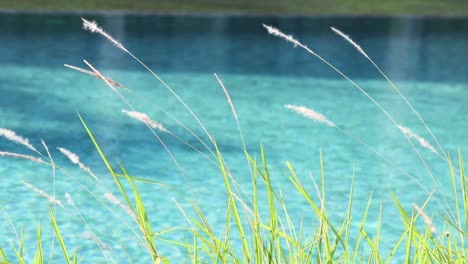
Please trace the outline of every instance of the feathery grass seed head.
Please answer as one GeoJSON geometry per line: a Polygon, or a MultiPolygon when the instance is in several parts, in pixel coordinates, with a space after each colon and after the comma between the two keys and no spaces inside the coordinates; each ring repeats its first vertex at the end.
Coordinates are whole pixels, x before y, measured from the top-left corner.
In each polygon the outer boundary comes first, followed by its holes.
{"type": "Polygon", "coordinates": [[[90,31],[92,33],[96,33],[100,34],[106,38],[110,41],[117,47],[122,50],[126,52],[128,52],[128,51],[121,43],[116,40],[110,35],[106,32],[100,27],[98,25],[95,21],[89,21],[83,18],[82,17],[83,25],[83,29],[90,31]]]}
{"type": "Polygon", "coordinates": [[[304,106],[286,105],[284,105],[285,107],[294,111],[297,113],[302,115],[307,118],[320,122],[324,123],[332,127],[336,127],[336,125],[330,121],[323,115],[311,109],[304,106]]]}
{"type": "Polygon", "coordinates": [[[168,130],[163,127],[163,125],[149,118],[146,114],[134,111],[132,111],[122,110],[122,112],[126,114],[132,118],[147,124],[151,127],[155,129],[157,129],[163,132],[169,132],[168,130]]]}
{"type": "Polygon", "coordinates": [[[17,135],[14,131],[8,129],[2,128],[0,128],[0,136],[2,136],[13,142],[20,144],[38,153],[38,152],[35,147],[30,144],[28,139],[17,135]]]}
{"type": "Polygon", "coordinates": [[[29,155],[25,155],[16,153],[0,151],[0,156],[8,156],[18,158],[25,159],[38,163],[42,164],[46,164],[48,165],[50,164],[46,162],[39,158],[34,157],[29,155]]]}
{"type": "Polygon", "coordinates": [[[95,73],[78,67],[66,64],[64,64],[65,67],[81,72],[95,77],[98,78],[103,79],[111,84],[121,88],[125,88],[123,85],[111,79],[104,76],[101,76],[95,73]]]}
{"type": "Polygon", "coordinates": [[[364,56],[369,59],[370,59],[366,52],[362,49],[360,45],[359,45],[355,42],[347,35],[345,34],[341,31],[333,27],[331,27],[332,32],[333,31],[344,39],[352,45],[364,56]]]}
{"type": "Polygon", "coordinates": [[[63,208],[65,208],[64,207],[60,200],[58,200],[53,196],[50,195],[44,191],[25,181],[23,181],[23,184],[27,186],[27,187],[31,189],[35,192],[49,200],[51,202],[63,208]]]}
{"type": "Polygon", "coordinates": [[[432,221],[428,215],[416,204],[414,204],[415,209],[417,210],[419,214],[423,217],[424,222],[428,225],[432,233],[433,233],[437,236],[439,236],[437,231],[432,221]]]}
{"type": "Polygon", "coordinates": [[[269,34],[285,39],[285,40],[294,44],[294,46],[303,46],[302,44],[291,35],[287,35],[282,32],[278,29],[274,27],[267,25],[263,24],[263,28],[264,26],[267,30],[269,34]]]}
{"type": "Polygon", "coordinates": [[[95,180],[100,181],[98,177],[92,172],[90,168],[86,166],[81,162],[80,161],[79,157],[74,153],[64,148],[60,147],[56,148],[73,163],[79,166],[79,168],[86,172],[94,178],[95,180]]]}
{"type": "Polygon", "coordinates": [[[437,154],[439,154],[438,153],[434,147],[428,142],[423,138],[413,132],[408,128],[400,125],[398,125],[398,127],[401,131],[403,133],[406,135],[410,138],[415,138],[419,143],[422,146],[437,154]]]}

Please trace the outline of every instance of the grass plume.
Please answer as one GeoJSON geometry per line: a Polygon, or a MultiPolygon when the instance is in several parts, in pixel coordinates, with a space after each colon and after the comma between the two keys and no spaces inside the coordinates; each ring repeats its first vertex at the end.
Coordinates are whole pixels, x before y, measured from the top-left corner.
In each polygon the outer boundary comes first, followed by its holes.
{"type": "Polygon", "coordinates": [[[311,109],[304,106],[299,106],[291,105],[288,104],[283,106],[285,107],[292,110],[297,113],[307,118],[320,122],[327,124],[327,125],[332,127],[336,127],[336,125],[330,121],[323,115],[311,109]]]}
{"type": "Polygon", "coordinates": [[[162,131],[167,133],[168,131],[163,125],[155,121],[154,121],[145,114],[140,112],[135,111],[131,111],[123,110],[121,111],[126,114],[130,117],[134,119],[144,123],[155,129],[162,131]]]}
{"type": "Polygon", "coordinates": [[[64,207],[61,201],[50,195],[44,191],[25,181],[23,181],[23,184],[35,192],[44,197],[52,203],[61,207],[64,208],[64,207]]]}
{"type": "Polygon", "coordinates": [[[0,151],[0,156],[8,156],[23,159],[29,160],[34,162],[42,164],[46,164],[48,165],[50,164],[46,162],[40,158],[37,158],[33,156],[20,154],[18,153],[14,153],[10,152],[0,151]]]}
{"type": "Polygon", "coordinates": [[[79,168],[86,172],[91,176],[97,181],[100,182],[99,178],[91,171],[91,169],[82,163],[79,158],[76,154],[72,152],[67,149],[60,147],[56,148],[73,163],[79,166],[79,168]]]}
{"type": "MultiPolygon", "coordinates": [[[[339,35],[356,48],[377,70],[391,86],[397,93],[400,97],[410,108],[424,126],[429,133],[437,144],[443,155],[444,156],[440,156],[446,160],[449,158],[446,153],[444,149],[431,130],[419,113],[407,99],[400,90],[394,83],[383,71],[359,45],[351,39],[351,37],[345,34],[341,31],[331,26],[332,31],[339,35]]],[[[435,150],[434,148],[434,152],[438,154],[435,150]]]]}
{"type": "Polygon", "coordinates": [[[423,138],[413,132],[408,128],[403,126],[398,126],[399,129],[410,138],[414,138],[418,141],[420,145],[428,149],[434,153],[438,154],[438,153],[432,145],[427,141],[423,138]]]}
{"type": "Polygon", "coordinates": [[[105,82],[106,81],[113,85],[121,88],[125,88],[123,85],[111,79],[87,70],[74,66],[66,64],[64,64],[65,67],[81,72],[95,77],[100,79],[105,78],[105,82]]]}
{"type": "Polygon", "coordinates": [[[106,32],[100,27],[98,25],[95,21],[90,21],[83,18],[82,19],[83,25],[83,29],[84,29],[91,32],[92,33],[97,33],[105,37],[117,47],[122,50],[128,52],[124,46],[110,35],[106,32]]]}
{"type": "Polygon", "coordinates": [[[0,128],[0,136],[2,136],[9,140],[18,144],[20,144],[37,153],[39,153],[35,147],[29,142],[29,139],[25,138],[22,137],[18,135],[13,131],[8,129],[2,128],[0,128]]]}

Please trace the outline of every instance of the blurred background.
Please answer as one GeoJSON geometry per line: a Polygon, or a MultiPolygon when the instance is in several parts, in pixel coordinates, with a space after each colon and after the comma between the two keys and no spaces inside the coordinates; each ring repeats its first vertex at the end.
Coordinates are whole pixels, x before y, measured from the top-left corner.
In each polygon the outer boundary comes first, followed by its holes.
{"type": "Polygon", "coordinates": [[[81,10],[125,10],[151,12],[199,12],[244,13],[270,13],[293,14],[334,14],[353,15],[357,14],[366,15],[387,15],[391,14],[406,15],[416,14],[427,15],[468,15],[468,1],[412,0],[398,0],[386,1],[364,0],[291,0],[287,1],[283,0],[239,0],[235,1],[223,0],[154,0],[150,1],[144,0],[85,0],[79,1],[65,0],[0,0],[0,8],[7,9],[33,9],[64,10],[68,9],[81,10]]]}

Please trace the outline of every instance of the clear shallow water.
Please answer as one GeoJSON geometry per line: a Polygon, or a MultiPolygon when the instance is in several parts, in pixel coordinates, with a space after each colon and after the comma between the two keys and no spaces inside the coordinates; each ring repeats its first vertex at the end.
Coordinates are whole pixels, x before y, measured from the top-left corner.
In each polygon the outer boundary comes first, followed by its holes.
{"type": "MultiPolygon", "coordinates": [[[[455,156],[459,146],[466,153],[466,130],[468,70],[466,64],[467,23],[464,19],[297,18],[247,17],[96,16],[96,20],[110,33],[155,70],[190,106],[212,133],[238,182],[247,188],[250,181],[236,126],[225,97],[212,72],[217,72],[229,90],[237,110],[248,148],[252,155],[258,155],[260,144],[264,146],[275,186],[281,186],[284,193],[295,193],[286,197],[297,221],[304,215],[310,222],[310,208],[295,192],[284,172],[286,160],[290,162],[313,193],[310,177],[319,180],[319,154],[323,153],[328,205],[331,218],[336,224],[345,216],[351,179],[355,174],[355,226],[359,224],[369,193],[373,190],[374,200],[367,226],[371,235],[375,228],[379,203],[384,205],[383,236],[389,244],[396,242],[395,232],[400,231],[399,216],[388,192],[389,187],[410,211],[413,202],[421,204],[428,194],[406,176],[348,137],[336,130],[303,118],[285,109],[284,104],[304,105],[319,111],[340,127],[355,135],[393,160],[432,191],[434,184],[416,155],[397,128],[363,95],[335,73],[302,50],[266,34],[261,23],[272,24],[293,35],[344,71],[387,109],[396,120],[427,139],[429,135],[403,102],[355,50],[328,30],[329,25],[340,28],[361,44],[395,82],[424,118],[446,150],[455,156]]],[[[128,229],[72,179],[77,180],[104,201],[102,186],[117,194],[103,164],[78,119],[77,112],[83,115],[114,166],[121,160],[130,174],[173,186],[176,191],[149,184],[139,185],[152,219],[154,231],[187,224],[172,199],[176,199],[193,217],[184,181],[164,149],[144,126],[120,113],[127,108],[100,80],[63,68],[64,63],[82,66],[82,59],[87,59],[108,76],[138,93],[123,92],[136,108],[158,121],[175,134],[197,147],[202,148],[201,144],[157,107],[163,108],[191,128],[206,141],[203,131],[170,93],[165,88],[127,56],[100,37],[82,31],[79,16],[1,15],[0,68],[0,127],[11,129],[28,138],[39,148],[41,138],[47,142],[57,163],[68,171],[57,173],[57,196],[65,203],[65,192],[70,194],[88,223],[104,242],[113,248],[111,255],[122,262],[125,258],[114,235],[119,234],[132,256],[141,256],[142,247],[130,238],[128,229]],[[98,185],[68,162],[54,149],[59,146],[70,149],[100,176],[104,184],[98,185]],[[159,107],[147,104],[142,96],[159,107]]],[[[36,227],[40,222],[44,227],[44,239],[49,243],[47,201],[23,185],[23,180],[53,194],[51,169],[30,162],[7,158],[0,158],[0,171],[3,190],[0,194],[0,201],[18,230],[24,224],[27,243],[34,249],[36,227]]],[[[222,229],[226,200],[222,178],[216,167],[199,154],[167,134],[160,135],[179,162],[211,224],[222,229]]],[[[79,247],[87,263],[105,259],[93,243],[83,235],[87,230],[71,206],[57,210],[69,248],[79,247]]],[[[450,193],[446,163],[425,149],[418,147],[445,193],[450,193]]],[[[0,221],[0,246],[8,250],[16,238],[7,221],[0,221]]],[[[185,255],[184,250],[160,243],[161,253],[176,261],[185,255]]],[[[0,150],[30,154],[27,150],[1,139],[0,150]]],[[[427,210],[431,213],[442,210],[435,201],[427,210]]],[[[175,233],[165,238],[183,239],[183,233],[175,233]]],[[[110,205],[124,220],[129,218],[116,207],[110,205]]]]}

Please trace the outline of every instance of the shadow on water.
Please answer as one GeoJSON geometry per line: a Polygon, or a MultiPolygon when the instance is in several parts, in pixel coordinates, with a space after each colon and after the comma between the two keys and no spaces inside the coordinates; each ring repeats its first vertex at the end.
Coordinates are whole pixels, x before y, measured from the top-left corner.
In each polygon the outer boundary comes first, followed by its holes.
{"type": "MultiPolygon", "coordinates": [[[[329,30],[331,25],[348,34],[364,48],[389,75],[394,80],[408,79],[430,81],[468,81],[468,70],[465,62],[468,58],[464,48],[468,40],[468,24],[466,18],[364,17],[282,17],[260,16],[238,17],[210,16],[132,15],[110,14],[106,15],[83,15],[90,19],[94,19],[107,31],[131,50],[138,50],[137,55],[157,72],[222,72],[231,73],[306,76],[318,76],[326,78],[339,78],[336,74],[301,50],[292,48],[290,44],[267,35],[261,24],[270,24],[293,36],[331,61],[354,78],[378,78],[377,74],[364,59],[354,49],[329,30]]],[[[138,69],[134,62],[101,38],[83,31],[79,15],[0,14],[0,49],[4,63],[37,65],[43,67],[62,67],[63,63],[82,63],[75,58],[78,54],[102,67],[118,68],[128,70],[138,69]],[[18,41],[29,45],[19,45],[18,41]]]]}

